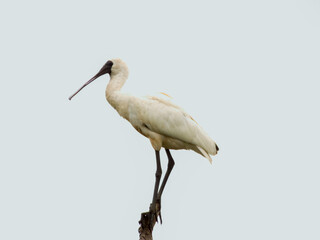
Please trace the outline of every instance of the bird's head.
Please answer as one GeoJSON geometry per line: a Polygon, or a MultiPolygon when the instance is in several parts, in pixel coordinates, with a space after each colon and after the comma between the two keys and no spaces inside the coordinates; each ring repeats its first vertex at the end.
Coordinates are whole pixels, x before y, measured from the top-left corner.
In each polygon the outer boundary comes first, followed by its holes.
{"type": "Polygon", "coordinates": [[[113,59],[106,62],[96,75],[95,75],[87,82],[72,95],[69,97],[69,101],[70,100],[86,86],[92,82],[99,77],[105,74],[110,74],[110,76],[113,76],[119,74],[124,74],[128,75],[128,68],[126,64],[120,59],[113,59]]]}
{"type": "Polygon", "coordinates": [[[113,63],[112,68],[110,74],[112,76],[119,74],[128,74],[128,68],[125,62],[118,58],[117,59],[113,59],[109,61],[113,63]]]}

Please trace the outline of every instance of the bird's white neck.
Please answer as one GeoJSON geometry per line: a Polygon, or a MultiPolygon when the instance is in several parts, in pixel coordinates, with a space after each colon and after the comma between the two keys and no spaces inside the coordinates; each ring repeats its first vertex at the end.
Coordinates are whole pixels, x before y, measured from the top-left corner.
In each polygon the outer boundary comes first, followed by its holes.
{"type": "Polygon", "coordinates": [[[121,89],[126,81],[128,77],[128,70],[126,69],[121,69],[121,71],[111,73],[109,82],[106,89],[106,98],[110,105],[117,110],[120,115],[124,117],[124,111],[127,106],[126,107],[127,103],[126,95],[120,92],[121,89]]]}
{"type": "Polygon", "coordinates": [[[128,78],[128,71],[120,71],[122,72],[112,73],[111,72],[110,79],[110,80],[107,86],[106,93],[107,97],[110,93],[117,91],[120,91],[124,84],[128,78]]]}

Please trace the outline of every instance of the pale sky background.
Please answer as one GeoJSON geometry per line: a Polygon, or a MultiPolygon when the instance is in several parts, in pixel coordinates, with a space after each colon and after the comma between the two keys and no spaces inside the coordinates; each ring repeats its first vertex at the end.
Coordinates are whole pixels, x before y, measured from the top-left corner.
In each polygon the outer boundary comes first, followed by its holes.
{"type": "MultiPolygon", "coordinates": [[[[0,240],[67,240],[138,239],[140,213],[147,210],[152,197],[155,168],[155,156],[149,141],[138,133],[107,104],[104,94],[109,77],[104,76],[85,89],[70,102],[67,98],[98,71],[107,60],[118,56],[126,61],[130,70],[130,76],[123,90],[136,95],[155,94],[162,91],[174,97],[173,101],[190,113],[219,145],[220,151],[211,166],[204,157],[189,151],[172,151],[176,164],[163,196],[162,214],[164,223],[155,226],[154,239],[217,239],[221,240],[320,239],[320,213],[319,176],[320,162],[320,107],[320,4],[319,0],[217,1],[37,1],[2,1],[0,5],[1,45],[0,64],[1,135],[0,168],[0,240]]],[[[162,164],[164,171],[168,161],[162,150],[162,164]]]]}

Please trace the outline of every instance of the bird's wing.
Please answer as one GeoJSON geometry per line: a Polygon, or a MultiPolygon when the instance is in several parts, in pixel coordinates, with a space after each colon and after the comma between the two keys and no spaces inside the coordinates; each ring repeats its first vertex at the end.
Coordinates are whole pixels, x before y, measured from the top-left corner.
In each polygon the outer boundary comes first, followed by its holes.
{"type": "Polygon", "coordinates": [[[141,113],[141,118],[146,126],[152,131],[156,132],[156,133],[180,140],[197,146],[204,149],[208,154],[214,155],[217,153],[216,144],[206,133],[194,119],[186,112],[181,108],[170,101],[160,98],[152,96],[153,97],[147,97],[146,101],[142,108],[145,109],[141,113]]]}

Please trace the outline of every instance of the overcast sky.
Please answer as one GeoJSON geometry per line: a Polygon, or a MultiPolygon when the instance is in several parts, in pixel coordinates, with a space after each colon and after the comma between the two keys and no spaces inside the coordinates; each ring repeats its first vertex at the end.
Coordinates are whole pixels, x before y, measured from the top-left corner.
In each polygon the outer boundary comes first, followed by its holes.
{"type": "MultiPolygon", "coordinates": [[[[221,148],[212,165],[198,154],[188,151],[172,151],[176,164],[164,193],[162,203],[163,225],[157,224],[154,231],[154,239],[217,239],[221,240],[320,239],[319,171],[320,163],[320,115],[319,111],[320,95],[320,2],[315,0],[221,1],[95,1],[18,1],[3,1],[0,6],[1,43],[0,47],[1,81],[0,95],[1,109],[0,193],[0,240],[138,239],[140,213],[147,210],[151,201],[154,181],[155,161],[154,151],[149,142],[137,132],[109,106],[105,99],[105,87],[110,77],[101,77],[70,101],[68,97],[99,70],[107,60],[117,57],[122,58],[129,65],[130,75],[123,91],[138,95],[149,95],[165,92],[174,97],[173,101],[189,112],[221,148]]],[[[168,161],[162,150],[162,165],[164,171],[168,161]]]]}

